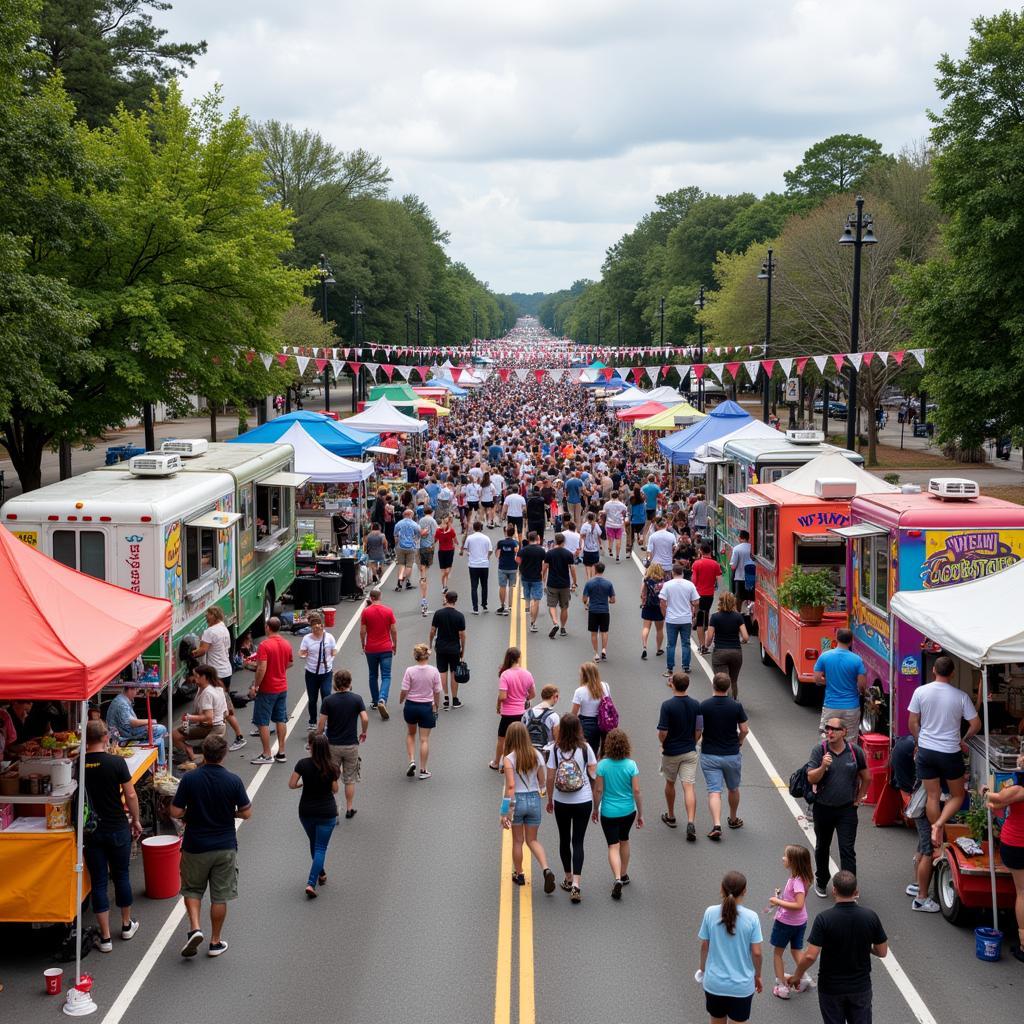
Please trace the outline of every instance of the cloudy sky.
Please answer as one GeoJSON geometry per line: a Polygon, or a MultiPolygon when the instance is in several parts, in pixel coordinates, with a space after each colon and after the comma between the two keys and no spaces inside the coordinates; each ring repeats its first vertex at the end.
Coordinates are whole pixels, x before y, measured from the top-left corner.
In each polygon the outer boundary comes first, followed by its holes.
{"type": "Polygon", "coordinates": [[[598,274],[605,250],[653,206],[655,195],[689,184],[717,192],[782,190],[782,172],[798,163],[807,145],[836,132],[859,132],[879,139],[889,151],[927,135],[926,108],[937,106],[933,67],[940,52],[963,53],[973,17],[1012,6],[1008,0],[673,0],[398,0],[291,2],[272,0],[174,0],[174,11],[157,16],[173,39],[207,39],[210,51],[184,85],[192,97],[221,82],[227,101],[257,119],[275,118],[317,130],[342,150],[360,147],[381,154],[392,170],[395,192],[420,194],[452,237],[449,252],[499,291],[550,291],[598,274]]]}

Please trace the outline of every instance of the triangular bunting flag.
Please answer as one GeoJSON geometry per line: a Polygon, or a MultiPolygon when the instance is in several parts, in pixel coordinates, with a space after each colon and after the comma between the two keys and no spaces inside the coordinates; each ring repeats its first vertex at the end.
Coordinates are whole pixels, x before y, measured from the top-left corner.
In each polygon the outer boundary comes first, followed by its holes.
{"type": "Polygon", "coordinates": [[[897,366],[902,367],[905,355],[905,351],[901,350],[890,352],[890,354],[897,365],[897,366]]]}
{"type": "Polygon", "coordinates": [[[615,367],[615,374],[623,380],[627,380],[630,372],[630,367],[615,367]]]}
{"type": "Polygon", "coordinates": [[[748,375],[751,383],[753,383],[757,380],[760,363],[758,360],[748,360],[743,363],[748,375]]]}
{"type": "Polygon", "coordinates": [[[521,382],[525,382],[529,374],[529,370],[524,368],[516,368],[514,372],[517,378],[521,382]]]}
{"type": "Polygon", "coordinates": [[[807,363],[809,361],[809,357],[805,356],[795,358],[796,371],[798,376],[802,376],[807,363]]]}
{"type": "Polygon", "coordinates": [[[739,370],[742,364],[739,362],[730,362],[724,365],[726,369],[729,373],[733,381],[737,381],[739,370]]]}
{"type": "Polygon", "coordinates": [[[330,361],[334,377],[336,380],[340,378],[343,368],[343,364],[341,360],[334,359],[330,361]]]}
{"type": "Polygon", "coordinates": [[[282,366],[286,365],[289,357],[286,353],[282,353],[277,354],[277,359],[278,363],[282,366]]]}
{"type": "Polygon", "coordinates": [[[778,360],[778,364],[787,379],[791,376],[793,363],[794,362],[793,358],[783,358],[778,360]]]}
{"type": "Polygon", "coordinates": [[[916,358],[922,368],[925,366],[925,350],[919,348],[917,349],[910,350],[911,354],[916,358]]]}
{"type": "Polygon", "coordinates": [[[866,367],[870,366],[872,361],[876,355],[876,353],[872,351],[865,351],[863,354],[863,365],[866,367]]]}
{"type": "Polygon", "coordinates": [[[370,379],[375,382],[377,378],[376,377],[377,370],[379,369],[380,364],[371,362],[368,362],[363,365],[370,375],[370,379]]]}
{"type": "Polygon", "coordinates": [[[488,367],[478,368],[475,372],[477,377],[482,381],[487,381],[493,372],[492,368],[488,367]]]}
{"type": "Polygon", "coordinates": [[[889,353],[888,351],[877,351],[873,354],[881,363],[883,368],[885,367],[888,359],[889,353]]]}
{"type": "Polygon", "coordinates": [[[715,363],[713,364],[708,364],[708,372],[717,380],[721,383],[725,383],[722,378],[723,368],[723,363],[715,363]]]}
{"type": "Polygon", "coordinates": [[[304,375],[306,368],[310,362],[310,358],[305,356],[295,356],[298,367],[299,375],[304,375]]]}
{"type": "Polygon", "coordinates": [[[534,369],[534,376],[538,384],[542,384],[547,372],[545,369],[534,369]]]}
{"type": "Polygon", "coordinates": [[[395,369],[394,365],[385,363],[380,365],[384,372],[388,381],[391,382],[395,369]]]}
{"type": "Polygon", "coordinates": [[[643,378],[644,371],[644,367],[640,366],[634,366],[631,371],[635,385],[639,386],[643,378]]]}
{"type": "Polygon", "coordinates": [[[561,380],[565,372],[564,368],[553,369],[555,368],[547,370],[549,376],[556,382],[561,380]]]}
{"type": "Polygon", "coordinates": [[[256,353],[252,350],[248,350],[245,354],[245,358],[247,363],[252,363],[255,357],[256,353]]]}
{"type": "Polygon", "coordinates": [[[409,380],[412,369],[410,366],[402,364],[395,366],[399,373],[405,381],[409,380]]]}
{"type": "Polygon", "coordinates": [[[863,353],[857,352],[855,353],[849,353],[846,357],[856,371],[860,370],[863,359],[863,353]]]}
{"type": "Polygon", "coordinates": [[[346,364],[354,377],[358,377],[362,364],[359,362],[350,360],[346,364]]]}
{"type": "Polygon", "coordinates": [[[502,367],[497,370],[497,373],[502,383],[507,383],[511,374],[511,369],[506,367],[502,367]]]}
{"type": "Polygon", "coordinates": [[[844,364],[845,354],[833,354],[831,356],[837,371],[841,372],[844,364]]]}
{"type": "Polygon", "coordinates": [[[660,371],[660,367],[656,366],[646,366],[645,372],[651,384],[656,385],[660,371]]]}
{"type": "Polygon", "coordinates": [[[414,368],[419,374],[421,381],[425,382],[427,379],[429,370],[429,366],[425,365],[418,365],[414,368]]]}
{"type": "Polygon", "coordinates": [[[328,364],[328,360],[321,358],[315,359],[315,363],[318,374],[322,374],[326,368],[328,364]]]}
{"type": "Polygon", "coordinates": [[[774,368],[776,364],[776,360],[769,359],[761,360],[760,365],[766,376],[766,377],[770,379],[773,373],[774,368]]]}
{"type": "Polygon", "coordinates": [[[707,369],[708,368],[706,364],[694,363],[691,368],[695,376],[698,381],[702,380],[707,369]]]}
{"type": "Polygon", "coordinates": [[[598,373],[597,368],[582,368],[581,371],[580,378],[587,383],[592,383],[596,381],[598,373]]]}
{"type": "Polygon", "coordinates": [[[815,364],[821,374],[824,376],[826,364],[828,360],[828,355],[817,355],[812,357],[815,364]]]}
{"type": "Polygon", "coordinates": [[[578,383],[581,379],[583,375],[583,368],[570,368],[567,372],[571,381],[578,383]]]}
{"type": "Polygon", "coordinates": [[[265,369],[269,370],[272,362],[274,358],[269,354],[261,354],[260,358],[264,365],[265,369]]]}
{"type": "Polygon", "coordinates": [[[607,381],[610,380],[614,373],[613,368],[609,367],[604,367],[599,370],[599,374],[607,381]]]}

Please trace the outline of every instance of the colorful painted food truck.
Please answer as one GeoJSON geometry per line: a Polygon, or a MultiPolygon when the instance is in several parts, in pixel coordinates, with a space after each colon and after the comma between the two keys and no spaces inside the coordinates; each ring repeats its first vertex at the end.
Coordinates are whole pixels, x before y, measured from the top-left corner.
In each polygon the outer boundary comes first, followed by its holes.
{"type": "Polygon", "coordinates": [[[868,669],[869,690],[864,713],[864,731],[887,732],[891,709],[895,709],[894,736],[906,734],[909,699],[918,685],[930,681],[932,663],[941,650],[903,622],[897,624],[890,680],[891,629],[888,609],[891,596],[897,591],[947,588],[998,573],[1024,558],[1024,507],[979,494],[975,482],[938,477],[929,482],[928,493],[869,494],[856,497],[851,504],[851,525],[833,531],[847,541],[847,574],[854,647],[868,669]]]}
{"type": "Polygon", "coordinates": [[[775,664],[789,679],[793,700],[800,705],[813,703],[820,692],[814,685],[814,665],[821,652],[834,646],[836,631],[848,624],[846,555],[845,542],[832,531],[850,524],[850,502],[855,495],[896,489],[865,471],[837,451],[819,456],[774,483],[756,484],[743,493],[725,495],[725,506],[744,514],[753,513],[752,550],[756,566],[754,614],[763,664],[775,664]],[[794,610],[783,606],[778,597],[779,587],[793,569],[805,572],[828,571],[836,596],[818,622],[809,621],[794,610]]]}

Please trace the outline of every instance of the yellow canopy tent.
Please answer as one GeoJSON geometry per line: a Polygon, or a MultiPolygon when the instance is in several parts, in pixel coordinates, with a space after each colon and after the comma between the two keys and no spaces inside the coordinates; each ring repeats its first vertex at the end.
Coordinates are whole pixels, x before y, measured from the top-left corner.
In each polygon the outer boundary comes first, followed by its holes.
{"type": "Polygon", "coordinates": [[[431,415],[443,418],[448,416],[452,413],[450,409],[431,400],[426,398],[420,397],[416,403],[416,410],[419,415],[431,415]]]}
{"type": "Polygon", "coordinates": [[[675,431],[683,425],[676,422],[677,418],[691,418],[695,421],[705,418],[706,414],[702,413],[686,401],[683,401],[649,417],[634,422],[633,427],[640,431],[675,431]]]}

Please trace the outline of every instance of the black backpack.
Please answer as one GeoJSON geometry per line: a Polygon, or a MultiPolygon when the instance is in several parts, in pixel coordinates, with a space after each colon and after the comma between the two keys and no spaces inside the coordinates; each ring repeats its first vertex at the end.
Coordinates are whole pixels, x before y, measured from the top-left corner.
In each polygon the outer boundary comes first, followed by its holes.
{"type": "Polygon", "coordinates": [[[543,749],[550,741],[550,737],[546,722],[554,712],[552,708],[546,708],[539,717],[534,714],[534,709],[529,709],[524,713],[522,720],[528,731],[532,745],[539,750],[543,749]]]}
{"type": "MultiPolygon", "coordinates": [[[[789,779],[788,787],[790,795],[797,799],[803,799],[809,804],[813,803],[816,795],[813,785],[809,782],[807,774],[811,763],[807,761],[792,773],[789,779]]],[[[823,741],[822,745],[823,751],[827,741],[823,741]]]]}

